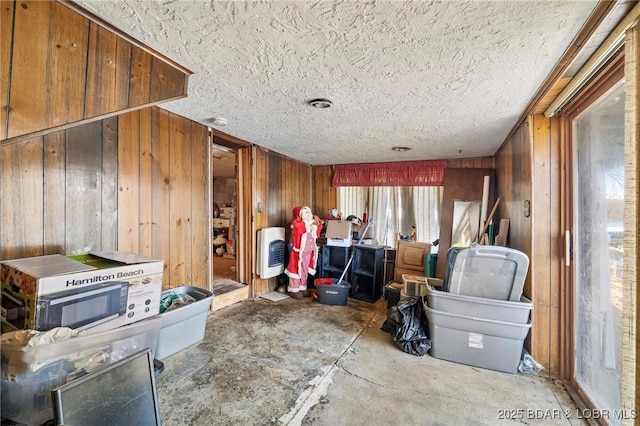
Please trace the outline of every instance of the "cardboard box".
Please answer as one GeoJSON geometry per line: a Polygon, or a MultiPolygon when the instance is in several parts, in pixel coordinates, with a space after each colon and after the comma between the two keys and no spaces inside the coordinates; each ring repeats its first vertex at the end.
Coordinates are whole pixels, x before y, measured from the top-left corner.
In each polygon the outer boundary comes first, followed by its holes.
{"type": "Polygon", "coordinates": [[[234,219],[235,217],[235,208],[233,207],[221,207],[220,210],[220,216],[221,218],[234,219]]]}
{"type": "Polygon", "coordinates": [[[0,280],[2,292],[2,307],[1,312],[3,332],[18,329],[30,329],[43,331],[62,326],[82,330],[90,328],[95,331],[106,330],[135,322],[159,313],[163,267],[162,261],[127,252],[103,252],[68,256],[52,255],[11,260],[0,263],[0,280]]]}
{"type": "Polygon", "coordinates": [[[402,276],[404,287],[404,294],[410,296],[423,296],[427,294],[427,277],[407,274],[402,274],[402,276]]]}
{"type": "Polygon", "coordinates": [[[353,226],[353,239],[358,240],[362,237],[364,232],[364,240],[375,240],[375,225],[372,221],[367,228],[367,223],[355,224],[353,226]],[[366,233],[365,231],[366,228],[366,233]]]}
{"type": "Polygon", "coordinates": [[[329,220],[326,222],[327,228],[326,233],[327,245],[332,246],[348,247],[352,245],[352,221],[329,220]]]}

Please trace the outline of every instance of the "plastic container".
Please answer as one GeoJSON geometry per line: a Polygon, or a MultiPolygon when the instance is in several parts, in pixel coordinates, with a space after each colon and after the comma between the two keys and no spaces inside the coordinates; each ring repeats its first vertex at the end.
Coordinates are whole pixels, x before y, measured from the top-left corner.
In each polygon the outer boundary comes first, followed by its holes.
{"type": "Polygon", "coordinates": [[[523,296],[519,302],[504,301],[449,293],[437,290],[428,285],[427,289],[426,306],[436,311],[482,318],[487,319],[524,324],[528,323],[533,304],[530,300],[523,296]]]}
{"type": "Polygon", "coordinates": [[[83,370],[89,372],[114,362],[145,348],[149,348],[155,352],[162,322],[160,315],[156,316],[128,325],[101,332],[92,333],[88,330],[73,338],[63,341],[35,347],[27,347],[2,343],[2,370],[1,399],[2,417],[18,423],[29,425],[40,425],[53,418],[51,395],[52,389],[76,378],[75,372],[83,370]]]}
{"type": "Polygon", "coordinates": [[[162,291],[162,299],[172,294],[180,295],[188,295],[197,300],[195,302],[164,312],[159,315],[162,319],[162,325],[158,341],[155,357],[161,360],[175,353],[201,341],[204,337],[209,309],[212,300],[214,296],[213,293],[207,290],[190,286],[180,286],[173,289],[162,291]]]}
{"type": "Polygon", "coordinates": [[[425,276],[427,277],[431,277],[431,278],[435,277],[437,265],[437,253],[430,253],[426,255],[425,266],[425,276]]]}
{"type": "Polygon", "coordinates": [[[455,257],[454,265],[449,278],[449,282],[444,284],[450,293],[500,300],[520,301],[525,279],[528,271],[529,259],[526,254],[508,247],[475,245],[459,251],[455,257]]]}
{"type": "Polygon", "coordinates": [[[531,327],[531,323],[521,324],[487,319],[438,311],[425,306],[425,312],[427,316],[432,347],[429,352],[433,357],[468,365],[509,373],[516,373],[520,361],[524,340],[531,327]]]}
{"type": "Polygon", "coordinates": [[[319,303],[329,305],[339,305],[343,306],[347,304],[348,297],[351,287],[350,283],[342,280],[338,286],[338,278],[318,278],[313,281],[317,289],[318,301],[319,303]]]}

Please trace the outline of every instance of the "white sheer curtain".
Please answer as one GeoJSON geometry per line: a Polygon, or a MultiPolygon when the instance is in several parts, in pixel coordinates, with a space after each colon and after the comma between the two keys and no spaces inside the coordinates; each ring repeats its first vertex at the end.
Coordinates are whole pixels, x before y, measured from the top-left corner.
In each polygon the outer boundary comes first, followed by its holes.
{"type": "Polygon", "coordinates": [[[376,237],[378,244],[395,247],[399,234],[411,236],[413,225],[416,229],[416,242],[431,242],[439,238],[440,221],[442,198],[442,186],[420,186],[418,187],[338,187],[338,209],[345,219],[350,214],[362,219],[364,211],[368,213],[369,218],[374,221],[376,237]]]}

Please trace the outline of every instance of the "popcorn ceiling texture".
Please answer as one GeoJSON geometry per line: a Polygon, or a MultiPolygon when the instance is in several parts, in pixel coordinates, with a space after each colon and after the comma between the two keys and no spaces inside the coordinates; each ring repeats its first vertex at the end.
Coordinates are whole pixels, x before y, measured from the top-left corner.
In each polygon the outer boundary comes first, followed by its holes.
{"type": "Polygon", "coordinates": [[[188,98],[160,105],[170,111],[210,126],[210,117],[225,117],[229,125],[217,129],[311,165],[465,157],[493,155],[515,124],[516,120],[596,6],[594,0],[492,1],[284,1],[243,2],[237,1],[201,1],[79,0],[80,5],[144,43],[195,72],[189,79],[188,98]],[[313,109],[305,101],[319,97],[331,99],[335,105],[328,109],[313,109]],[[413,146],[412,152],[392,152],[392,145],[413,146]]]}

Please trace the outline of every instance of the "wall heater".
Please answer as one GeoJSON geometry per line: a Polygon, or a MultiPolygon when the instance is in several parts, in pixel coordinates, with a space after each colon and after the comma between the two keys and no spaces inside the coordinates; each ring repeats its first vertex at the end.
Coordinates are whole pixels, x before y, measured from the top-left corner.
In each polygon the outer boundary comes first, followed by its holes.
{"type": "Polygon", "coordinates": [[[285,231],[284,227],[267,227],[257,231],[256,273],[260,278],[265,279],[277,276],[284,272],[285,264],[284,266],[286,252],[285,231]]]}

